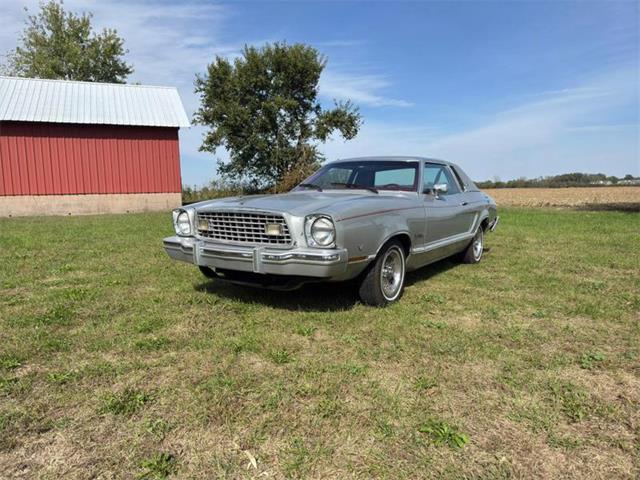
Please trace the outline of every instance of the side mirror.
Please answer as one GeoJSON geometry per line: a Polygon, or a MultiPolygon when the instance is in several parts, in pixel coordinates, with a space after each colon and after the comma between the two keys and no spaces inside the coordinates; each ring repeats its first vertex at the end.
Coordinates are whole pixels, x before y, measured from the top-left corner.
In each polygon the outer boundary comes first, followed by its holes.
{"type": "Polygon", "coordinates": [[[436,198],[440,196],[442,194],[446,194],[448,190],[448,185],[446,184],[435,184],[433,187],[433,191],[436,198]]]}

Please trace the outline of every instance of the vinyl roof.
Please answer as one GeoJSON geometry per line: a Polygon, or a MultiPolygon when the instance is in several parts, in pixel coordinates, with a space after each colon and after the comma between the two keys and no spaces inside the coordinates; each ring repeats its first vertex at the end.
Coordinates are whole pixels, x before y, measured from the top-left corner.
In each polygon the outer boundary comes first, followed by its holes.
{"type": "Polygon", "coordinates": [[[176,88],[169,87],[72,81],[8,77],[0,76],[0,121],[14,121],[141,126],[170,127],[186,127],[191,126],[176,88]]]}

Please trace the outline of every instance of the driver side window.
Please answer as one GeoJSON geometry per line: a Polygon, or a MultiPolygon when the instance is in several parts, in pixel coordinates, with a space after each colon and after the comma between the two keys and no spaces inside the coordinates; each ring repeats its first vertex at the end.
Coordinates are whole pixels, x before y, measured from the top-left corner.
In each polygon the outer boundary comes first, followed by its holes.
{"type": "Polygon", "coordinates": [[[426,163],[424,167],[423,176],[423,191],[433,189],[434,185],[439,184],[447,184],[447,191],[445,195],[455,194],[460,192],[460,189],[447,166],[445,165],[426,163]]]}

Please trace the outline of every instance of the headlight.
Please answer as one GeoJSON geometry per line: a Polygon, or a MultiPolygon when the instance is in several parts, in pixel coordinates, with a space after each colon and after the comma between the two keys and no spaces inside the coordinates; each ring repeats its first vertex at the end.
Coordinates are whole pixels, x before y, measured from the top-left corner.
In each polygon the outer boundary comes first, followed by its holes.
{"type": "Polygon", "coordinates": [[[308,245],[314,247],[333,247],[335,240],[335,227],[331,218],[327,216],[317,216],[308,216],[305,223],[305,232],[308,245]]]}
{"type": "Polygon", "coordinates": [[[192,234],[191,223],[189,216],[187,212],[183,210],[174,211],[174,228],[177,234],[184,236],[188,236],[192,234]]]}

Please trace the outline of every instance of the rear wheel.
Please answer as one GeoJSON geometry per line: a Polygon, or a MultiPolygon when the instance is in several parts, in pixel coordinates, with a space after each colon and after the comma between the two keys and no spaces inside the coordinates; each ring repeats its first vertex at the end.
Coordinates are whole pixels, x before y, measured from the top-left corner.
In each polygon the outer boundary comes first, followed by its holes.
{"type": "Polygon", "coordinates": [[[471,242],[464,252],[462,252],[462,259],[463,263],[472,264],[479,263],[482,257],[484,250],[484,237],[483,235],[484,231],[481,225],[476,232],[471,242]]]}
{"type": "Polygon", "coordinates": [[[362,301],[369,305],[381,307],[398,300],[402,295],[404,289],[405,271],[405,255],[403,247],[401,243],[397,241],[391,241],[385,245],[382,250],[373,263],[366,272],[361,282],[359,290],[359,295],[362,301]]]}

